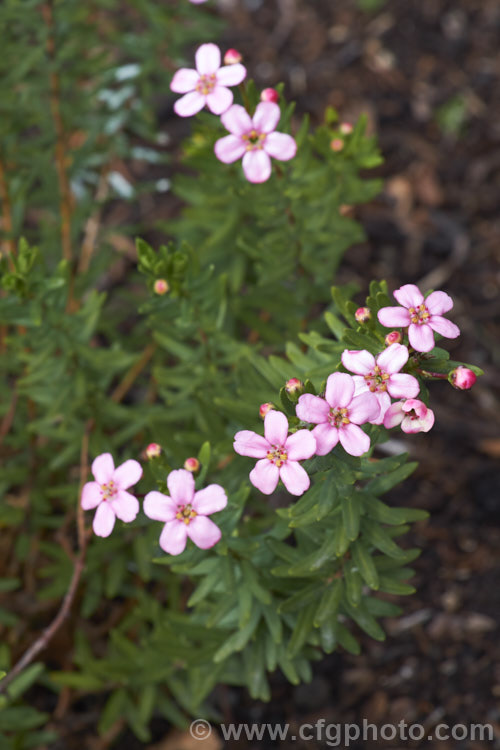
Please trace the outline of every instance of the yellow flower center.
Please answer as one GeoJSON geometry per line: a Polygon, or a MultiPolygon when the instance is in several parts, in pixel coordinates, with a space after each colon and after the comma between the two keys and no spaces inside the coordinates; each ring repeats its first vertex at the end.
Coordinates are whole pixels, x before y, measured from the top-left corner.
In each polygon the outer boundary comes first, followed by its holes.
{"type": "Polygon", "coordinates": [[[350,423],[348,416],[348,408],[331,408],[328,415],[328,423],[333,427],[339,428],[343,425],[346,425],[350,423]]]}
{"type": "Polygon", "coordinates": [[[113,480],[111,480],[106,484],[101,484],[100,488],[102,496],[104,501],[111,499],[117,494],[118,490],[113,480]]]}
{"type": "Polygon", "coordinates": [[[206,96],[212,92],[216,84],[216,77],[215,73],[210,75],[201,75],[196,85],[196,91],[201,94],[206,96]]]}
{"type": "Polygon", "coordinates": [[[261,150],[263,147],[264,142],[266,138],[266,133],[259,133],[255,130],[253,130],[248,133],[241,136],[246,145],[246,151],[261,150]]]}
{"type": "Polygon", "coordinates": [[[272,449],[267,452],[267,459],[268,459],[279,468],[287,461],[288,456],[286,452],[283,447],[279,446],[272,446],[272,449]]]}
{"type": "Polygon", "coordinates": [[[387,385],[386,381],[391,377],[388,373],[382,372],[381,368],[377,364],[374,368],[373,372],[366,374],[364,378],[368,387],[371,392],[375,392],[380,391],[382,392],[387,391],[387,385]]]}
{"type": "Polygon", "coordinates": [[[411,323],[421,325],[426,324],[430,318],[430,314],[425,304],[422,304],[417,307],[410,307],[409,310],[411,323]]]}
{"type": "Polygon", "coordinates": [[[197,516],[197,512],[194,510],[190,504],[182,505],[178,506],[178,510],[176,514],[176,519],[183,521],[187,525],[197,516]]]}

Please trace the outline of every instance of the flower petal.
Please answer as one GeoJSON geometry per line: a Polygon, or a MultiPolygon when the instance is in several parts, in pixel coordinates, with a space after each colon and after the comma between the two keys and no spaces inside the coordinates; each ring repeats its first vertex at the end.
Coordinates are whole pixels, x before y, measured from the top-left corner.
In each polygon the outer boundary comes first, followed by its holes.
{"type": "Polygon", "coordinates": [[[369,388],[365,379],[364,376],[358,375],[353,375],[353,380],[355,384],[355,388],[354,397],[355,397],[369,390],[369,388]]]}
{"type": "Polygon", "coordinates": [[[180,68],[175,74],[170,85],[170,89],[176,93],[184,94],[194,90],[200,78],[199,74],[195,69],[180,68]]]}
{"type": "Polygon", "coordinates": [[[115,522],[115,514],[110,504],[106,502],[102,502],[97,508],[93,521],[93,530],[96,535],[102,537],[108,537],[112,532],[115,522]]]}
{"type": "MultiPolygon", "coordinates": [[[[374,394],[377,399],[380,408],[380,412],[378,417],[370,420],[370,424],[379,425],[383,423],[384,417],[387,411],[391,404],[391,398],[387,392],[378,392],[374,394]]],[[[392,377],[398,377],[397,375],[392,377]]]]}
{"type": "Polygon", "coordinates": [[[370,438],[361,428],[354,424],[349,424],[339,428],[339,439],[342,446],[347,453],[354,456],[361,456],[369,450],[370,446],[370,438]]]}
{"type": "Polygon", "coordinates": [[[265,437],[269,444],[282,447],[286,442],[288,434],[288,420],[284,414],[276,410],[272,410],[265,416],[264,425],[265,437]]]}
{"type": "Polygon", "coordinates": [[[111,501],[111,505],[116,516],[122,521],[128,523],[134,521],[138,514],[140,507],[137,498],[124,490],[119,490],[116,497],[111,501]]]}
{"type": "Polygon", "coordinates": [[[85,510],[89,510],[97,506],[102,501],[102,494],[99,483],[95,482],[88,482],[82,487],[81,502],[81,507],[85,510]]]}
{"type": "Polygon", "coordinates": [[[339,437],[337,428],[327,423],[322,423],[313,429],[312,433],[316,441],[316,454],[320,456],[327,455],[337,445],[339,437]]]}
{"type": "Polygon", "coordinates": [[[359,375],[364,375],[372,372],[376,364],[374,356],[366,350],[344,350],[341,357],[342,363],[346,369],[359,375]]]}
{"type": "Polygon", "coordinates": [[[420,388],[418,381],[414,376],[404,373],[397,373],[392,375],[387,382],[387,389],[389,394],[394,398],[414,398],[418,395],[420,388]]]}
{"type": "Polygon", "coordinates": [[[277,132],[273,132],[268,134],[264,142],[264,150],[272,157],[282,161],[287,161],[295,157],[297,150],[297,146],[293,137],[287,134],[277,132]]]}
{"type": "Polygon", "coordinates": [[[270,102],[262,102],[257,105],[254,115],[252,119],[255,130],[260,133],[270,133],[274,131],[280,119],[281,115],[280,107],[276,103],[270,102]]]}
{"type": "Polygon", "coordinates": [[[182,553],[185,549],[187,538],[187,529],[185,523],[176,519],[165,524],[160,536],[159,543],[161,548],[166,552],[172,555],[177,555],[182,553]]]}
{"type": "Polygon", "coordinates": [[[379,310],[377,316],[380,323],[387,328],[407,327],[410,323],[410,314],[406,308],[397,306],[399,307],[386,307],[379,310]]]}
{"type": "Polygon", "coordinates": [[[288,456],[288,460],[296,461],[303,460],[310,458],[316,453],[316,441],[313,435],[309,430],[301,429],[287,438],[284,446],[288,456]]]}
{"type": "Polygon", "coordinates": [[[395,298],[399,304],[406,308],[415,307],[421,304],[424,299],[422,294],[416,285],[410,284],[402,286],[393,293],[395,298]]]}
{"type": "Polygon", "coordinates": [[[441,315],[447,312],[453,308],[453,300],[447,293],[440,291],[433,291],[425,300],[425,304],[429,312],[433,315],[441,315]]]}
{"type": "Polygon", "coordinates": [[[348,406],[354,396],[355,384],[351,375],[339,372],[335,372],[328,377],[326,387],[325,396],[326,400],[331,407],[343,408],[348,406]]]}
{"type": "Polygon", "coordinates": [[[178,508],[177,504],[172,498],[157,491],[150,491],[144,499],[143,510],[146,516],[153,520],[167,522],[174,519],[178,508]]]}
{"type": "Polygon", "coordinates": [[[275,464],[273,464],[267,459],[261,459],[256,464],[254,468],[250,473],[249,477],[252,484],[264,494],[269,495],[275,490],[279,480],[279,471],[275,464]]]}
{"type": "Polygon", "coordinates": [[[207,549],[212,547],[221,539],[221,532],[219,528],[215,523],[205,516],[198,516],[192,520],[186,528],[188,537],[201,549],[207,549]]]}
{"type": "Polygon", "coordinates": [[[167,478],[167,484],[171,497],[177,504],[181,503],[182,504],[191,503],[193,499],[195,490],[195,481],[192,473],[184,469],[171,471],[167,478]]]}
{"type": "Polygon", "coordinates": [[[264,458],[269,450],[270,446],[267,440],[262,436],[252,431],[244,430],[235,434],[233,446],[234,450],[240,455],[258,458],[264,458]]]}
{"type": "Polygon", "coordinates": [[[246,68],[240,63],[233,64],[221,67],[216,73],[217,83],[223,86],[235,86],[240,84],[245,79],[247,72],[246,68]]]}
{"type": "Polygon", "coordinates": [[[174,110],[180,117],[189,117],[199,112],[205,105],[206,97],[195,91],[188,93],[179,99],[174,104],[174,110]]]}
{"type": "Polygon", "coordinates": [[[406,346],[396,343],[394,343],[385,349],[377,358],[377,365],[384,371],[390,374],[399,372],[409,359],[409,352],[406,346]]]}
{"type": "Polygon", "coordinates": [[[300,464],[294,461],[286,461],[279,470],[280,477],[287,490],[293,495],[298,496],[302,495],[310,486],[310,480],[308,474],[300,464]]]}
{"type": "Polygon", "coordinates": [[[252,131],[252,121],[249,115],[243,106],[239,105],[232,105],[221,117],[221,121],[224,126],[231,134],[240,136],[252,131]]]}
{"type": "Polygon", "coordinates": [[[380,406],[378,401],[374,394],[368,391],[354,397],[349,406],[348,413],[348,417],[351,422],[358,425],[363,424],[372,420],[377,419],[380,413],[380,406]]]}
{"type": "Polygon", "coordinates": [[[257,149],[245,153],[242,162],[243,170],[248,181],[256,184],[265,182],[269,179],[272,170],[270,157],[268,155],[264,150],[257,149]]]}
{"type": "Polygon", "coordinates": [[[208,75],[216,73],[219,69],[221,64],[221,55],[219,47],[212,43],[200,45],[195,54],[196,68],[199,74],[204,75],[208,75]]]}
{"type": "Polygon", "coordinates": [[[399,401],[392,404],[387,410],[384,416],[383,424],[386,429],[390,429],[402,423],[405,416],[402,406],[403,408],[404,401],[399,401]]]}
{"type": "Polygon", "coordinates": [[[420,325],[411,323],[408,330],[409,343],[416,351],[425,352],[431,351],[434,347],[434,335],[430,326],[426,324],[420,325]]]}
{"type": "Polygon", "coordinates": [[[132,459],[126,461],[116,469],[113,474],[113,479],[119,487],[121,489],[127,489],[137,483],[142,476],[143,470],[139,462],[132,459]]]}
{"type": "Polygon", "coordinates": [[[215,156],[222,162],[228,164],[240,159],[246,152],[246,148],[245,144],[240,137],[231,134],[216,141],[214,148],[215,156]]]}
{"type": "Polygon", "coordinates": [[[449,338],[457,338],[460,334],[460,329],[454,323],[443,317],[434,315],[430,318],[429,323],[430,327],[436,332],[444,337],[449,338]]]}
{"type": "Polygon", "coordinates": [[[230,89],[225,87],[216,85],[212,92],[206,96],[206,102],[208,107],[211,112],[217,115],[220,115],[229,109],[233,101],[233,94],[230,89]]]}
{"type": "Polygon", "coordinates": [[[198,513],[204,515],[209,515],[219,511],[226,507],[228,502],[226,493],[223,487],[217,484],[212,484],[195,493],[194,499],[191,504],[193,509],[198,513]]]}
{"type": "Polygon", "coordinates": [[[112,455],[109,453],[104,453],[95,458],[92,464],[91,469],[96,481],[100,484],[107,484],[113,476],[114,468],[114,463],[112,455]]]}
{"type": "Polygon", "coordinates": [[[296,415],[303,421],[316,424],[326,422],[329,410],[329,406],[325,399],[309,394],[302,394],[299,398],[296,408],[296,415]]]}

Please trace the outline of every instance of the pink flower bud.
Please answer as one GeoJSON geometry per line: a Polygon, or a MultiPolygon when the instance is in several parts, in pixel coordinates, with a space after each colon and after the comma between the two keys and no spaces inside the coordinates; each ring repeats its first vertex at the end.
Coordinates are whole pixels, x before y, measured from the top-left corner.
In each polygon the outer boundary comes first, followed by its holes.
{"type": "Polygon", "coordinates": [[[386,346],[389,346],[395,343],[400,344],[402,341],[402,336],[400,332],[398,331],[391,331],[391,332],[387,334],[385,338],[385,342],[386,346]]]}
{"type": "Polygon", "coordinates": [[[261,404],[259,408],[259,414],[262,419],[264,419],[267,413],[272,410],[274,409],[274,405],[270,402],[266,402],[266,403],[261,404]]]}
{"type": "Polygon", "coordinates": [[[200,463],[198,459],[194,457],[190,457],[185,460],[184,465],[184,469],[192,473],[196,473],[199,471],[200,467],[200,463]]]}
{"type": "Polygon", "coordinates": [[[355,317],[357,322],[363,324],[367,322],[371,319],[371,312],[369,308],[365,307],[359,307],[355,313],[355,317]]]}
{"type": "Polygon", "coordinates": [[[277,103],[279,100],[279,94],[275,89],[271,88],[266,88],[261,92],[260,99],[263,102],[270,102],[277,103]]]}
{"type": "Polygon", "coordinates": [[[240,63],[242,60],[242,56],[236,49],[230,48],[232,49],[227,50],[224,56],[224,64],[228,65],[240,63]]]}
{"type": "Polygon", "coordinates": [[[334,138],[330,143],[330,147],[332,151],[336,152],[340,152],[344,147],[344,142],[343,140],[339,138],[334,138]]]}
{"type": "Polygon", "coordinates": [[[164,279],[157,279],[154,283],[154,292],[159,295],[163,295],[167,293],[168,292],[170,287],[169,286],[168,282],[164,279]]]}
{"type": "Polygon", "coordinates": [[[350,123],[346,122],[343,122],[340,126],[340,132],[344,135],[348,135],[353,132],[353,127],[350,123]]]}
{"type": "Polygon", "coordinates": [[[477,380],[477,377],[473,371],[468,368],[463,366],[459,366],[449,374],[449,381],[454,388],[462,390],[466,390],[471,388],[477,380]]]}
{"type": "Polygon", "coordinates": [[[288,395],[298,395],[303,392],[304,386],[303,382],[297,378],[292,378],[287,381],[285,385],[285,389],[288,395]]]}
{"type": "Polygon", "coordinates": [[[145,451],[145,455],[148,460],[159,457],[162,451],[162,449],[160,445],[156,443],[151,443],[146,447],[145,451]]]}

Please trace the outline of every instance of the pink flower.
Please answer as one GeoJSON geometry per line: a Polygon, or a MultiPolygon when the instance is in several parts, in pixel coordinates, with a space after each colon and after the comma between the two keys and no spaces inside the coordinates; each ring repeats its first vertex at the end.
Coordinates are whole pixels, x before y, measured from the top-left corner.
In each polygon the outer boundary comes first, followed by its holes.
{"type": "Polygon", "coordinates": [[[384,417],[384,426],[389,429],[401,423],[401,429],[406,433],[428,432],[432,427],[434,423],[434,413],[421,401],[417,399],[409,399],[393,403],[387,410],[384,417]]]}
{"type": "Polygon", "coordinates": [[[139,511],[139,501],[126,490],[137,483],[142,475],[142,467],[136,460],[127,460],[115,470],[113,458],[109,453],[99,455],[93,462],[91,469],[96,481],[86,483],[82,488],[81,505],[84,510],[89,510],[97,507],[93,522],[93,529],[95,534],[104,538],[111,534],[117,517],[124,522],[130,522],[135,519],[139,511]]]}
{"type": "Polygon", "coordinates": [[[219,115],[227,110],[233,102],[233,94],[226,86],[236,86],[243,81],[246,75],[246,68],[239,63],[221,67],[221,56],[220,49],[213,43],[201,45],[196,52],[196,70],[183,68],[176,72],[170,85],[171,90],[185,95],[175,102],[174,109],[177,114],[183,117],[191,116],[197,113],[206,105],[213,114],[219,115]]]}
{"type": "Polygon", "coordinates": [[[207,1],[208,0],[190,0],[188,1],[194,4],[201,4],[207,1]]]}
{"type": "Polygon", "coordinates": [[[425,299],[417,286],[408,283],[394,292],[394,296],[402,307],[383,307],[378,313],[379,322],[386,327],[408,327],[408,335],[410,344],[416,351],[425,352],[431,351],[434,346],[434,331],[447,338],[457,338],[460,334],[460,329],[454,324],[441,315],[453,308],[453,302],[450,296],[441,291],[434,291],[425,299]]]}
{"type": "Polygon", "coordinates": [[[284,161],[292,159],[296,153],[296,144],[294,139],[289,135],[275,131],[281,115],[279,106],[272,102],[261,102],[257,106],[253,119],[241,105],[234,105],[222,115],[221,120],[223,124],[231,134],[220,139],[215,144],[215,153],[218,159],[225,163],[231,163],[243,157],[242,165],[246,178],[253,183],[261,183],[267,181],[271,174],[271,162],[270,157],[284,161]]]}
{"type": "Polygon", "coordinates": [[[395,343],[385,349],[376,359],[373,355],[366,350],[357,351],[345,350],[341,358],[345,368],[355,373],[354,379],[356,387],[355,395],[368,391],[374,393],[378,400],[380,407],[380,414],[377,419],[369,420],[374,424],[382,424],[384,416],[391,403],[390,397],[397,398],[413,398],[419,393],[419,384],[416,378],[408,374],[399,372],[408,360],[409,354],[407,347],[400,344],[395,343]]]}
{"type": "Polygon", "coordinates": [[[234,449],[239,455],[254,457],[260,459],[249,475],[251,483],[264,494],[269,495],[275,490],[280,478],[288,491],[292,494],[298,496],[303,494],[310,486],[309,476],[298,462],[313,456],[316,450],[316,442],[311,432],[304,429],[288,436],[288,420],[283,413],[273,410],[265,416],[264,424],[265,438],[251,431],[246,430],[236,433],[234,443],[234,449]]]}
{"type": "Polygon", "coordinates": [[[450,373],[449,378],[450,383],[457,389],[463,390],[472,388],[471,387],[476,383],[477,377],[473,371],[466,367],[462,366],[459,366],[450,373]]]}
{"type": "Polygon", "coordinates": [[[380,412],[380,406],[376,397],[368,391],[355,396],[355,382],[353,377],[347,374],[337,372],[328,376],[325,395],[325,399],[309,394],[304,394],[300,396],[296,409],[297,416],[304,421],[315,423],[317,427],[312,430],[317,446],[316,455],[326,455],[340,442],[344,449],[351,455],[360,456],[370,448],[370,439],[358,425],[363,424],[378,417],[380,412]]]}
{"type": "Polygon", "coordinates": [[[158,541],[163,550],[172,555],[178,555],[184,551],[188,536],[200,549],[207,549],[215,545],[221,538],[220,529],[206,516],[224,509],[227,504],[227,497],[223,488],[214,483],[195,493],[195,481],[192,473],[184,469],[171,471],[167,478],[167,485],[171,496],[155,491],[147,494],[144,501],[144,511],[148,518],[166,523],[158,541]]]}

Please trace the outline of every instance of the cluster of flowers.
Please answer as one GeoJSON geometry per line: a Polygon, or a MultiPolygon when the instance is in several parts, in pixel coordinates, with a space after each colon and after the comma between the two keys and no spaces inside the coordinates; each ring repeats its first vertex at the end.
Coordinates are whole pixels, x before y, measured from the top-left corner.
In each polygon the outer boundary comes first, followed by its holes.
{"type": "MultiPolygon", "coordinates": [[[[398,330],[386,335],[386,348],[376,357],[366,350],[344,350],[341,359],[344,368],[354,374],[335,372],[328,376],[324,396],[301,392],[296,403],[296,415],[304,423],[315,426],[311,429],[304,427],[290,434],[288,419],[269,402],[261,406],[260,413],[264,420],[264,436],[248,430],[239,431],[234,437],[234,449],[238,454],[259,459],[248,478],[266,496],[274,492],[280,479],[291,494],[299,497],[310,487],[310,479],[300,461],[330,453],[339,442],[347,453],[359,457],[370,449],[370,438],[360,427],[366,423],[392,428],[399,424],[406,433],[428,432],[434,424],[434,414],[417,396],[421,387],[415,375],[401,371],[408,361],[410,352],[398,330]]],[[[158,542],[164,551],[175,556],[183,551],[189,537],[201,550],[214,546],[221,538],[220,529],[207,517],[227,507],[227,495],[220,485],[212,484],[196,492],[193,474],[199,469],[198,459],[188,458],[182,469],[172,471],[166,479],[170,496],[154,490],[145,495],[143,510],[147,517],[165,523],[158,542]]],[[[117,518],[124,522],[134,521],[140,510],[138,499],[127,491],[143,476],[140,462],[130,459],[115,469],[112,454],[106,453],[97,457],[92,464],[93,481],[85,484],[82,491],[81,504],[84,510],[96,509],[92,527],[98,536],[106,537],[111,534],[117,518]]],[[[430,352],[434,345],[434,331],[448,338],[456,338],[460,332],[457,326],[441,315],[454,307],[451,298],[444,292],[432,292],[426,299],[415,285],[405,285],[393,294],[401,306],[382,308],[378,313],[378,320],[386,327],[398,326],[405,330],[410,345],[416,353],[430,352]]],[[[460,389],[470,388],[476,380],[475,374],[467,367],[458,367],[448,376],[452,385],[460,389]]],[[[293,378],[287,382],[287,393],[296,395],[304,389],[300,380],[293,378]]],[[[152,442],[145,451],[147,459],[159,456],[162,447],[152,442]]],[[[361,307],[355,314],[360,323],[370,320],[370,310],[361,307]]]]}
{"type": "Polygon", "coordinates": [[[233,104],[233,94],[229,87],[241,84],[246,76],[246,69],[241,63],[241,55],[235,50],[229,50],[224,57],[225,65],[221,66],[221,51],[214,43],[200,45],[195,55],[196,69],[182,68],[175,73],[170,86],[172,91],[184,95],[175,102],[174,109],[179,116],[186,117],[194,115],[206,106],[213,114],[221,115],[221,122],[230,134],[218,140],[215,145],[215,154],[222,163],[232,163],[242,158],[242,165],[245,176],[251,183],[262,183],[269,179],[271,172],[271,157],[283,161],[291,160],[296,155],[296,144],[291,135],[275,131],[281,116],[277,92],[273,89],[265,89],[261,95],[261,99],[252,118],[242,105],[233,104]]]}
{"type": "MultiPolygon", "coordinates": [[[[179,555],[185,548],[188,536],[200,549],[207,549],[215,545],[221,538],[220,529],[207,517],[227,506],[227,495],[221,485],[213,484],[195,492],[195,482],[192,471],[200,467],[196,459],[187,459],[186,465],[192,470],[181,469],[172,471],[166,479],[170,496],[153,490],[145,496],[143,508],[145,515],[154,520],[163,522],[164,526],[159,539],[159,544],[166,553],[179,555]]],[[[84,510],[97,509],[92,523],[95,535],[106,537],[111,534],[117,518],[126,523],[131,522],[137,517],[140,507],[138,499],[127,491],[143,476],[140,462],[130,459],[116,469],[111,454],[105,453],[95,458],[91,468],[95,481],[86,483],[82,489],[81,504],[84,510]]],[[[148,456],[159,456],[159,446],[153,444],[146,449],[148,456]]]]}
{"type": "MultiPolygon", "coordinates": [[[[309,476],[298,462],[316,455],[325,456],[340,442],[346,452],[354,456],[361,456],[369,450],[370,438],[359,426],[368,423],[391,428],[399,424],[406,433],[428,432],[434,424],[434,413],[417,396],[421,387],[416,377],[401,371],[408,361],[410,353],[407,346],[399,343],[404,337],[394,330],[386,339],[387,347],[376,357],[366,350],[344,350],[341,359],[343,367],[355,375],[336,371],[328,377],[324,397],[303,393],[298,399],[296,415],[303,422],[316,425],[312,430],[302,428],[289,436],[287,418],[269,403],[261,406],[260,414],[264,419],[264,437],[252,431],[240,431],[235,435],[234,450],[241,455],[259,459],[250,474],[250,480],[263,494],[272,494],[280,479],[292,495],[302,495],[310,486],[309,476]]],[[[456,338],[460,332],[457,326],[441,315],[454,307],[451,299],[445,292],[435,291],[425,298],[415,285],[405,285],[393,294],[401,306],[382,308],[377,317],[385,327],[397,326],[406,329],[410,346],[417,352],[429,352],[434,346],[434,330],[446,338],[456,338]]],[[[466,367],[455,369],[452,383],[458,388],[469,388],[475,380],[475,374],[466,367]]],[[[287,382],[287,390],[290,394],[302,390],[302,384],[297,378],[287,382]]],[[[366,307],[357,311],[358,320],[369,319],[370,312],[366,307]]]]}

